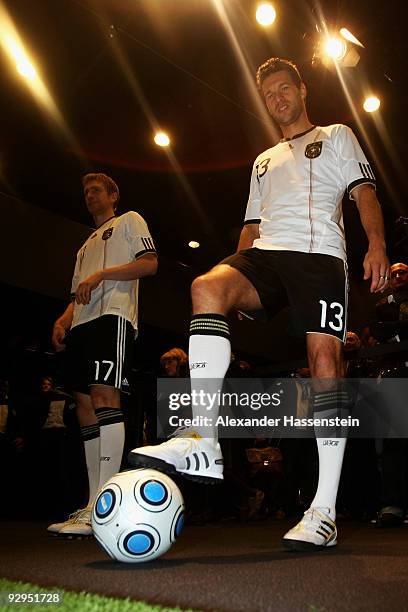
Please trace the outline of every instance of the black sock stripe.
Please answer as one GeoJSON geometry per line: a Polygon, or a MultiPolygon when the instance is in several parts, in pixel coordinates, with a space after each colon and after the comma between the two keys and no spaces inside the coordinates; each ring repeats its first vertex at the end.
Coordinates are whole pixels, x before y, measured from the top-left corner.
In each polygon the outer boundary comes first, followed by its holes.
{"type": "Polygon", "coordinates": [[[190,335],[215,335],[227,338],[228,340],[230,336],[228,321],[223,315],[208,313],[209,314],[193,315],[190,326],[190,335]]]}
{"type": "Polygon", "coordinates": [[[190,469],[191,461],[190,463],[190,459],[188,456],[186,459],[186,469],[188,470],[190,469]]]}
{"type": "Polygon", "coordinates": [[[84,442],[85,441],[95,439],[99,437],[100,437],[100,430],[99,423],[97,424],[88,426],[84,426],[80,428],[81,436],[84,442]]]}
{"type": "Polygon", "coordinates": [[[321,411],[333,405],[338,406],[345,406],[349,405],[350,401],[350,397],[346,391],[329,391],[327,392],[315,393],[313,396],[313,406],[316,411],[321,411]]]}
{"type": "Polygon", "coordinates": [[[102,427],[111,424],[124,422],[124,418],[123,413],[121,409],[103,408],[95,409],[95,413],[98,419],[99,425],[102,427]]]}
{"type": "Polygon", "coordinates": [[[211,330],[203,329],[200,329],[196,330],[190,330],[190,336],[196,335],[200,335],[217,336],[222,337],[228,340],[230,339],[230,334],[226,332],[220,331],[211,330]]]}

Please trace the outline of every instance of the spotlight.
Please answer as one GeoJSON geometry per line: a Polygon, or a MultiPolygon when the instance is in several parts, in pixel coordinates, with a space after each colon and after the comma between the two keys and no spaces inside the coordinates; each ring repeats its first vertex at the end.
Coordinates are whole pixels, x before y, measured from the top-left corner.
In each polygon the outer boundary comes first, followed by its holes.
{"type": "Polygon", "coordinates": [[[164,132],[157,132],[154,137],[154,141],[158,146],[165,147],[169,146],[170,142],[170,139],[168,135],[164,132]]]}
{"type": "Polygon", "coordinates": [[[334,60],[339,61],[344,58],[347,52],[347,47],[346,43],[339,38],[335,37],[331,37],[326,39],[324,46],[325,55],[334,60]]]}
{"type": "Polygon", "coordinates": [[[349,42],[361,47],[365,47],[364,46],[347,28],[341,28],[339,32],[341,36],[347,40],[349,42]]]}
{"type": "Polygon", "coordinates": [[[196,241],[190,241],[188,244],[189,247],[193,249],[199,248],[200,247],[200,243],[196,241]]]}
{"type": "Polygon", "coordinates": [[[265,27],[269,26],[273,24],[276,18],[276,11],[272,4],[268,3],[263,3],[258,6],[256,12],[256,19],[259,24],[265,27]]]}
{"type": "Polygon", "coordinates": [[[380,107],[381,103],[378,97],[375,96],[371,96],[366,98],[364,102],[363,107],[366,112],[371,113],[377,111],[380,107]]]}

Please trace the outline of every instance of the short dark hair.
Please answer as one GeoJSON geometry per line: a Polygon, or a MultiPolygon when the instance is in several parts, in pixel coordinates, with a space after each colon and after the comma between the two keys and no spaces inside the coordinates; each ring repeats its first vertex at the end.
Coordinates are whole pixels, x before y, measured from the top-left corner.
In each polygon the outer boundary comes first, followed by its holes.
{"type": "Polygon", "coordinates": [[[115,211],[119,202],[120,196],[119,189],[117,185],[113,179],[107,175],[103,173],[90,173],[83,176],[82,182],[83,188],[88,183],[92,181],[97,181],[103,184],[106,190],[109,195],[116,193],[117,197],[114,208],[115,211]]]}
{"type": "Polygon", "coordinates": [[[258,88],[260,89],[264,80],[271,74],[281,71],[286,71],[291,76],[292,80],[299,90],[302,80],[298,68],[292,61],[280,58],[271,58],[258,67],[256,75],[256,80],[258,88]]]}

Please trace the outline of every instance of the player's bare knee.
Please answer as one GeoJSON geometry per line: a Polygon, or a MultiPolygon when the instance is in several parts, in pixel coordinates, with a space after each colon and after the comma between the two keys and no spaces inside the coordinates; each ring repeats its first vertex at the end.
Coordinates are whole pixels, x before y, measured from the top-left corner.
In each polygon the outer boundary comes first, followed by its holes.
{"type": "Polygon", "coordinates": [[[341,362],[331,350],[320,349],[309,355],[309,363],[312,376],[316,378],[329,379],[335,379],[342,376],[342,371],[341,362]]]}
{"type": "Polygon", "coordinates": [[[191,288],[191,294],[193,306],[195,312],[204,311],[208,309],[208,308],[217,309],[217,305],[222,308],[223,302],[223,291],[222,282],[218,279],[216,275],[212,275],[208,273],[197,277],[193,282],[191,288]]]}
{"type": "Polygon", "coordinates": [[[115,388],[102,385],[93,385],[91,388],[91,396],[94,408],[107,407],[117,407],[117,400],[119,395],[119,391],[115,388]]]}

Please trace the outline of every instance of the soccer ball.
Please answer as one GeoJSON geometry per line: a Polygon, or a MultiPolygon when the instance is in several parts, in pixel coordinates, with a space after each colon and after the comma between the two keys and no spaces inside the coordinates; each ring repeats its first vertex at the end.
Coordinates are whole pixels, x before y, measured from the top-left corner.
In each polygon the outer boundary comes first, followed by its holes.
{"type": "Polygon", "coordinates": [[[111,558],[128,563],[135,563],[153,560],[168,551],[182,530],[184,521],[184,502],[180,490],[169,477],[155,470],[142,468],[118,473],[106,482],[95,501],[92,512],[92,528],[98,542],[111,558]]]}

